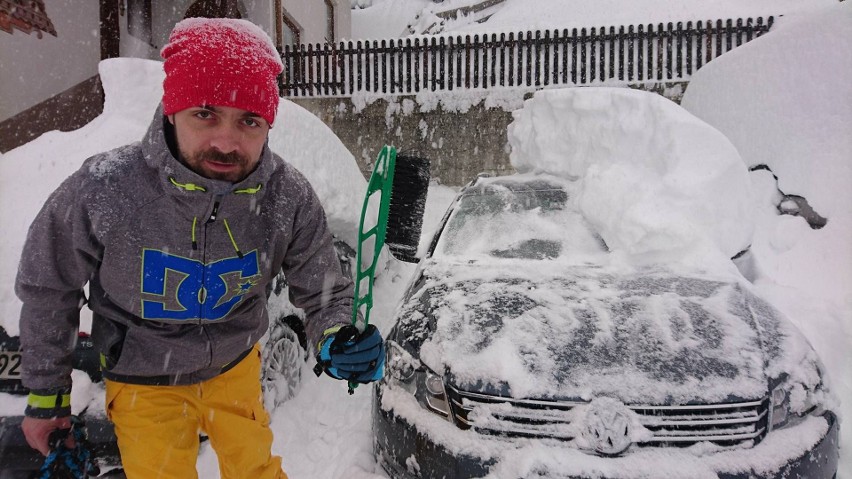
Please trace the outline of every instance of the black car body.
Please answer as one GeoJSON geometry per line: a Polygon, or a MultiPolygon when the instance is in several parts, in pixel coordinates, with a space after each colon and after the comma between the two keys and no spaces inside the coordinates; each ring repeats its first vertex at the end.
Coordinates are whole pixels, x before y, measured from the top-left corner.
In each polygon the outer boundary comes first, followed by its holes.
{"type": "Polygon", "coordinates": [[[531,477],[622,478],[638,477],[803,478],[835,478],[838,458],[838,425],[815,352],[792,324],[766,302],[753,294],[740,275],[667,264],[626,267],[613,259],[603,240],[571,205],[569,182],[543,175],[516,175],[502,178],[481,178],[461,191],[416,272],[389,335],[386,378],[375,387],[373,414],[374,446],[380,463],[393,478],[531,477]]]}

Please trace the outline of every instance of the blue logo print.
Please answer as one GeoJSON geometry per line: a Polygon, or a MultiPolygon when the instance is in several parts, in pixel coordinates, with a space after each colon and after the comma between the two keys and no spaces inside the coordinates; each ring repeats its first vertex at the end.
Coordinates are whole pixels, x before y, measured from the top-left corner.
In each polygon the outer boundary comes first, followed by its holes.
{"type": "Polygon", "coordinates": [[[155,250],[144,249],[142,256],[142,315],[143,319],[164,320],[200,320],[215,321],[226,317],[258,281],[260,274],[256,250],[244,255],[243,258],[233,257],[207,264],[155,250]]]}

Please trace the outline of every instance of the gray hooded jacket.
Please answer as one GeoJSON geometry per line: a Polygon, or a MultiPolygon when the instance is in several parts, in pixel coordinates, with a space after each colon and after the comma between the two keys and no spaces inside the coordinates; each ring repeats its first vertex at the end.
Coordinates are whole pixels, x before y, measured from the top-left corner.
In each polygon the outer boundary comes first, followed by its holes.
{"type": "Polygon", "coordinates": [[[165,128],[170,128],[159,109],[143,141],[91,157],[52,194],[30,227],[19,268],[15,291],[23,303],[20,325],[23,354],[23,382],[28,388],[46,393],[67,389],[71,384],[72,354],[79,322],[79,310],[85,302],[83,286],[89,284],[89,306],[94,312],[92,334],[106,377],[116,379],[166,377],[168,384],[191,384],[217,376],[223,368],[241,358],[268,330],[267,293],[275,276],[284,269],[293,303],[306,311],[306,330],[311,344],[316,344],[325,328],[351,321],[353,284],[341,271],[321,204],[304,176],[265,146],[257,169],[237,184],[203,178],[175,159],[167,145],[165,128]]]}

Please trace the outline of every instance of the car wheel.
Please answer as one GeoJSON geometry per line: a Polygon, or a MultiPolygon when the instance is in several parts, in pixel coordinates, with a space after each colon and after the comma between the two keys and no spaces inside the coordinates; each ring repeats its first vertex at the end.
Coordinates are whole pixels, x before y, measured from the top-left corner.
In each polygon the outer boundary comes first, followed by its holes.
{"type": "Polygon", "coordinates": [[[271,331],[270,336],[263,353],[263,376],[264,398],[267,410],[272,411],[284,402],[295,396],[300,388],[302,367],[305,363],[307,355],[303,341],[298,332],[302,322],[296,317],[289,316],[279,321],[271,331]],[[294,324],[294,319],[298,324],[294,324]]]}

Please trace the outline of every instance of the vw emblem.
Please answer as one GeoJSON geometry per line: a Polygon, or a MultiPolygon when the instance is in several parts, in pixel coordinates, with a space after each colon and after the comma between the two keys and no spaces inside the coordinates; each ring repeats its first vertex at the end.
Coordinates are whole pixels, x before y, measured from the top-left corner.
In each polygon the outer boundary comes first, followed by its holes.
{"type": "Polygon", "coordinates": [[[589,447],[601,455],[617,455],[625,451],[632,444],[631,433],[631,412],[619,401],[609,398],[597,398],[587,406],[582,430],[582,434],[589,447]]]}

